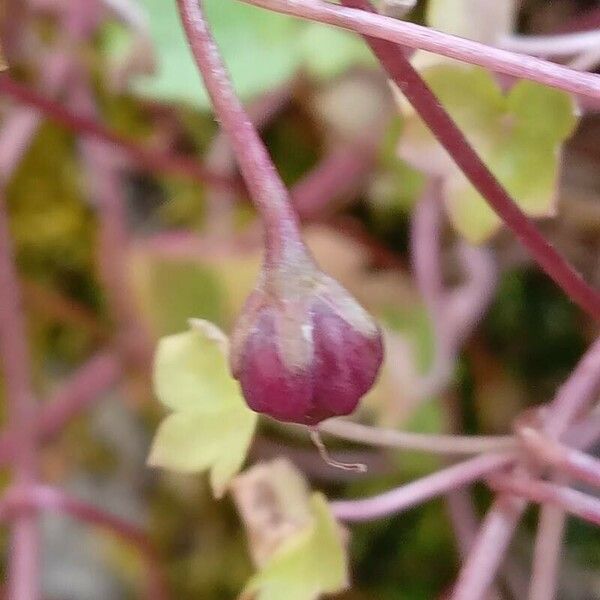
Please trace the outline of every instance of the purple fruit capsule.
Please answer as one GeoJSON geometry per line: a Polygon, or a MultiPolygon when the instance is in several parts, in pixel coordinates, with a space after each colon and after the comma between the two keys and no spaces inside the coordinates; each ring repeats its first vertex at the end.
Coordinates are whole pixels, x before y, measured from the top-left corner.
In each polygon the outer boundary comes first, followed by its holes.
{"type": "Polygon", "coordinates": [[[383,344],[380,330],[374,320],[341,285],[318,269],[310,257],[304,255],[287,264],[264,270],[257,287],[249,297],[231,337],[231,366],[234,377],[239,380],[245,399],[251,409],[279,420],[313,426],[325,419],[352,413],[362,396],[371,388],[377,376],[383,357],[383,344]]]}

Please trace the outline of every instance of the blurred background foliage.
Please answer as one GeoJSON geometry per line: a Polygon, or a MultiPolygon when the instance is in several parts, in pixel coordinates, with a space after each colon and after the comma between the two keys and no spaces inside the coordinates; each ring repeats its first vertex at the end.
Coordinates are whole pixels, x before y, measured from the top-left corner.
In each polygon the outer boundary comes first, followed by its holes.
{"type": "MultiPolygon", "coordinates": [[[[387,365],[379,385],[364,402],[364,415],[373,422],[431,432],[448,430],[448,417],[439,398],[416,404],[410,400],[411,377],[431,364],[433,349],[432,329],[410,273],[408,246],[410,215],[424,182],[422,176],[397,156],[398,140],[404,125],[384,79],[360,40],[352,35],[225,0],[206,0],[209,15],[241,96],[259,105],[267,92],[284,99],[262,127],[264,138],[287,184],[302,184],[310,171],[344,148],[366,154],[362,173],[320,207],[305,233],[319,262],[406,343],[406,364],[387,365]]],[[[241,590],[252,571],[243,531],[230,501],[214,502],[204,477],[174,475],[145,467],[150,440],[163,413],[150,390],[147,371],[125,361],[125,380],[42,448],[42,468],[45,478],[147,528],[166,566],[174,598],[231,599],[241,590]]],[[[99,211],[91,200],[75,134],[44,120],[6,188],[30,334],[36,389],[47,397],[69,373],[119,333],[100,273],[99,211]]],[[[253,282],[260,262],[260,230],[247,201],[180,176],[141,172],[124,164],[122,179],[131,244],[120,258],[140,320],[152,339],[186,329],[189,317],[209,319],[228,331],[253,282]]],[[[501,276],[492,306],[460,356],[452,398],[455,426],[471,433],[506,433],[519,410],[547,400],[581,355],[593,326],[528,260],[511,235],[502,230],[491,239],[501,276]]],[[[155,56],[127,28],[110,18],[77,52],[91,72],[103,122],[140,143],[194,156],[227,175],[236,175],[229,156],[214,141],[217,129],[184,42],[172,3],[165,0],[143,0],[139,6],[148,15],[155,56]]],[[[351,542],[353,588],[339,598],[409,600],[441,598],[453,579],[459,558],[443,501],[435,501],[389,520],[353,527],[351,542]]],[[[43,517],[46,599],[98,600],[143,597],[144,574],[137,556],[113,539],[66,519],[51,516],[43,517]]],[[[540,221],[545,232],[595,286],[600,285],[600,116],[589,111],[566,146],[558,199],[560,218],[540,221]]],[[[250,454],[253,460],[284,454],[297,463],[317,487],[332,497],[359,496],[390,488],[441,466],[441,460],[418,454],[363,451],[358,454],[374,465],[368,476],[353,480],[325,468],[307,441],[264,422],[250,454]]],[[[61,24],[52,2],[38,2],[18,16],[25,41],[6,48],[13,72],[41,89],[46,57],[61,36],[61,24]]],[[[600,600],[600,539],[594,530],[574,521],[569,527],[561,599],[600,600]]],[[[519,30],[532,33],[551,32],[596,6],[596,2],[526,0],[519,11],[519,30]]],[[[531,529],[522,528],[510,565],[517,583],[506,588],[507,598],[514,598],[531,556],[531,529]]],[[[2,119],[5,124],[15,106],[1,98],[2,119]]],[[[479,489],[476,500],[482,514],[490,498],[479,489]]],[[[445,246],[456,236],[448,226],[444,234],[445,246]]],[[[422,2],[410,16],[423,20],[422,2]]],[[[456,270],[448,253],[448,278],[456,270]]],[[[340,452],[357,451],[339,443],[340,452]]]]}

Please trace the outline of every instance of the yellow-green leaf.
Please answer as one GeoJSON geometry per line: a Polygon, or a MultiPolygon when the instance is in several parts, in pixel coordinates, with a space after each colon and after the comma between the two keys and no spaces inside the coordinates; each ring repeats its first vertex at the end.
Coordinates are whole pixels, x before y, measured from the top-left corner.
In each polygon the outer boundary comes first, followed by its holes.
{"type": "MultiPolygon", "coordinates": [[[[444,64],[427,68],[422,73],[427,82],[474,147],[524,212],[534,217],[545,217],[555,215],[561,144],[574,130],[577,120],[574,102],[567,94],[530,82],[519,82],[505,95],[492,75],[481,68],[444,64]]],[[[406,114],[405,126],[400,139],[399,154],[408,163],[427,174],[444,179],[443,190],[450,218],[455,227],[465,238],[474,243],[485,242],[497,229],[502,222],[471,185],[446,152],[437,142],[417,115],[411,111],[406,114]]]]}
{"type": "Polygon", "coordinates": [[[194,330],[164,338],[160,341],[155,359],[154,378],[155,391],[162,403],[175,412],[167,417],[159,427],[150,453],[149,464],[183,472],[199,472],[208,470],[214,494],[221,497],[230,481],[237,473],[243,464],[256,427],[257,415],[246,407],[237,382],[230,375],[226,357],[219,342],[199,331],[194,330]]]}
{"type": "Polygon", "coordinates": [[[216,411],[214,406],[204,410],[174,413],[165,418],[157,432],[148,461],[150,465],[186,473],[210,470],[210,482],[215,496],[220,497],[226,489],[230,480],[239,472],[245,460],[254,431],[257,415],[244,407],[228,406],[216,411]]]}
{"type": "Polygon", "coordinates": [[[313,521],[308,527],[292,537],[277,550],[261,571],[251,578],[245,590],[246,596],[254,597],[258,600],[316,600],[323,594],[331,594],[343,591],[348,585],[348,567],[346,554],[339,527],[332,514],[326,499],[321,493],[314,493],[309,500],[313,521]]]}

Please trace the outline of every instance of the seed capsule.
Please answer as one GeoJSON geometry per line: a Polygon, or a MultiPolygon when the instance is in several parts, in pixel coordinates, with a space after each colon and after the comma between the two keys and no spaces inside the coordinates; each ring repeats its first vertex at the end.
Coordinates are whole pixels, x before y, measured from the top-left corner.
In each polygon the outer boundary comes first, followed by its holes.
{"type": "Polygon", "coordinates": [[[377,376],[383,357],[383,344],[380,330],[372,318],[341,285],[318,269],[310,257],[304,255],[288,264],[264,270],[257,287],[248,299],[231,338],[231,366],[234,377],[239,380],[249,408],[279,420],[312,426],[327,418],[349,414],[354,411],[360,399],[372,386],[377,376]]]}

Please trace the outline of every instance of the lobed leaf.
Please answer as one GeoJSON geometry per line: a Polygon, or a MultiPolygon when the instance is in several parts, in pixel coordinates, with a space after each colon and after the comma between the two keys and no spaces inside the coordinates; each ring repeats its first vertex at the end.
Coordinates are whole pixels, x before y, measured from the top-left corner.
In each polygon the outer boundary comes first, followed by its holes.
{"type": "MultiPolygon", "coordinates": [[[[372,58],[360,40],[350,34],[312,23],[306,23],[259,8],[230,0],[205,0],[203,3],[215,37],[226,61],[237,91],[243,99],[248,99],[275,87],[291,77],[301,68],[321,77],[329,77],[337,74],[356,62],[372,62],[372,58]]],[[[139,76],[134,83],[134,91],[159,100],[186,102],[206,109],[211,105],[202,84],[182,30],[175,3],[162,0],[142,0],[148,13],[156,54],[156,73],[152,76],[139,76]]]]}
{"type": "MultiPolygon", "coordinates": [[[[560,161],[561,144],[574,130],[577,120],[574,102],[567,94],[530,82],[519,82],[505,95],[492,75],[483,69],[449,64],[440,64],[423,70],[422,74],[436,95],[491,170],[514,198],[523,211],[534,217],[552,216],[555,212],[560,161]]],[[[442,178],[445,198],[450,218],[456,229],[468,240],[474,243],[483,243],[500,227],[501,221],[457,167],[452,159],[434,138],[419,117],[411,111],[406,116],[405,125],[400,139],[399,154],[408,163],[430,176],[442,178]]]]}
{"type": "Polygon", "coordinates": [[[316,493],[311,496],[309,503],[313,518],[311,525],[291,538],[273,555],[269,561],[249,582],[245,590],[245,595],[254,594],[257,600],[315,600],[323,594],[339,593],[348,587],[348,570],[347,559],[339,527],[332,514],[326,499],[322,494],[316,493]]]}
{"type": "Polygon", "coordinates": [[[193,472],[209,471],[211,485],[215,496],[220,497],[225,491],[231,479],[238,473],[244,462],[256,427],[257,415],[246,406],[237,382],[230,375],[227,360],[218,341],[196,330],[165,337],[159,343],[154,366],[154,384],[156,393],[162,403],[175,412],[165,418],[157,431],[148,461],[151,465],[188,473],[193,472]]]}

